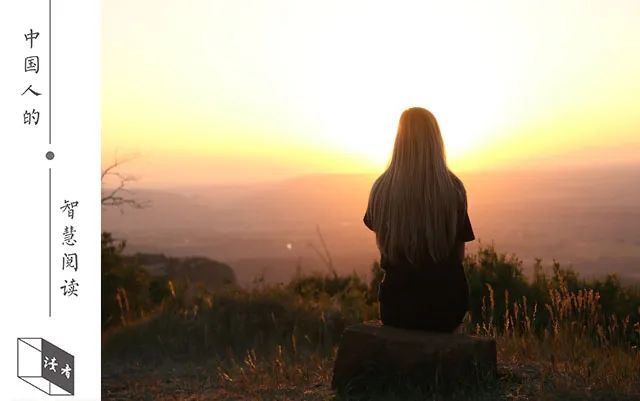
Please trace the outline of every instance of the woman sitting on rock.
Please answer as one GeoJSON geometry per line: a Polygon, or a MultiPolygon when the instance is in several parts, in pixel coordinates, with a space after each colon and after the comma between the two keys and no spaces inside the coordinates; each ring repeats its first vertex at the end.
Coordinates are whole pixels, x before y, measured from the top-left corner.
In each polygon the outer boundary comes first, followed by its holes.
{"type": "Polygon", "coordinates": [[[425,109],[414,107],[404,111],[400,118],[390,165],[373,184],[364,218],[365,225],[375,233],[377,245],[381,255],[380,264],[385,274],[379,288],[380,317],[383,324],[402,328],[452,332],[460,325],[468,308],[469,289],[462,264],[465,243],[475,239],[467,211],[466,191],[461,181],[447,166],[444,145],[438,124],[432,113],[425,109]]]}

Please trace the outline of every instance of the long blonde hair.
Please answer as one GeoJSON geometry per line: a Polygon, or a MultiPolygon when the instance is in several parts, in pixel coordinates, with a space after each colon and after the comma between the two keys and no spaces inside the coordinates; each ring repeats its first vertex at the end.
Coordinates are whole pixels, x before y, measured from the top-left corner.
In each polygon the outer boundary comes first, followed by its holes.
{"type": "Polygon", "coordinates": [[[376,242],[379,249],[390,261],[399,261],[404,256],[410,263],[421,263],[427,255],[436,262],[446,259],[452,250],[456,239],[456,228],[466,205],[466,194],[462,182],[447,167],[444,145],[438,124],[432,113],[423,108],[413,107],[404,111],[400,118],[392,156],[389,166],[374,183],[370,193],[367,212],[376,235],[376,242]]]}

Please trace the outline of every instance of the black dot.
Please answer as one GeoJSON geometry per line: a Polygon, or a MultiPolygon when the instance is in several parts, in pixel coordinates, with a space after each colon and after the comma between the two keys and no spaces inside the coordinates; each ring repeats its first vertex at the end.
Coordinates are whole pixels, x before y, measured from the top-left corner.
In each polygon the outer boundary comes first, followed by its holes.
{"type": "Polygon", "coordinates": [[[46,158],[49,160],[52,160],[55,156],[53,152],[52,151],[48,151],[46,154],[46,158]]]}

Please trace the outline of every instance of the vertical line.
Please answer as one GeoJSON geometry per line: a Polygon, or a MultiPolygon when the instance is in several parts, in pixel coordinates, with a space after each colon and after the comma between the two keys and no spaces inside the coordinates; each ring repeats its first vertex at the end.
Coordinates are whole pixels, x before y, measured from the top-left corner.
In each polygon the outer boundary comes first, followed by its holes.
{"type": "Polygon", "coordinates": [[[51,317],[51,273],[52,255],[51,257],[52,251],[52,238],[51,209],[52,205],[51,198],[52,175],[51,168],[49,168],[49,201],[48,205],[49,223],[49,317],[51,317]]]}
{"type": "Polygon", "coordinates": [[[52,112],[51,114],[52,107],[51,103],[52,95],[51,96],[52,84],[51,80],[52,74],[51,69],[52,63],[51,56],[52,50],[51,52],[52,42],[51,35],[52,31],[51,24],[52,19],[51,16],[51,0],[49,0],[49,92],[49,144],[50,146],[52,141],[51,137],[52,125],[51,119],[52,121],[52,112]]]}

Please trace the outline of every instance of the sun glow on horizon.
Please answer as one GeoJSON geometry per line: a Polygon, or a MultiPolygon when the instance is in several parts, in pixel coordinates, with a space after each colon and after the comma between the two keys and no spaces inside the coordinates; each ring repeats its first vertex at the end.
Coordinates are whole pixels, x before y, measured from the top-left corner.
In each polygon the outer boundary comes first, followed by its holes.
{"type": "Polygon", "coordinates": [[[160,183],[170,180],[229,180],[317,172],[377,171],[389,161],[400,113],[408,107],[421,106],[431,110],[439,121],[451,166],[469,170],[512,163],[522,159],[561,154],[583,147],[618,143],[640,148],[639,98],[640,29],[635,23],[640,14],[640,3],[627,0],[588,4],[579,1],[481,2],[470,1],[431,3],[402,1],[391,4],[362,1],[345,2],[249,1],[230,2],[195,0],[189,3],[143,0],[111,0],[103,5],[103,165],[111,162],[115,149],[142,153],[146,162],[138,166],[145,179],[160,183]]]}

